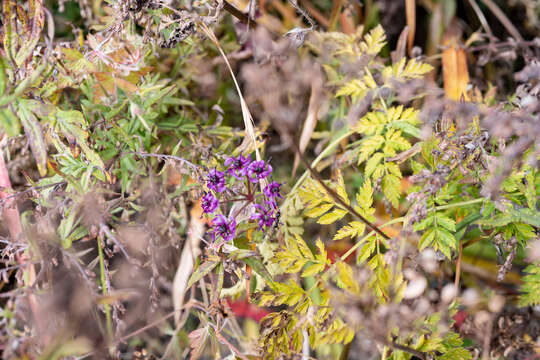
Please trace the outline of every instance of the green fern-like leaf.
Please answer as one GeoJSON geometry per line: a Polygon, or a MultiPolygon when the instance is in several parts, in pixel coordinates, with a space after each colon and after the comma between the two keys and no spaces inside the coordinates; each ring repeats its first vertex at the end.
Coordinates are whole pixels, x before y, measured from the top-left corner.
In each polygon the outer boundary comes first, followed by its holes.
{"type": "Polygon", "coordinates": [[[369,55],[376,55],[379,53],[386,43],[386,36],[384,30],[380,24],[373,29],[364,37],[364,41],[361,44],[361,50],[369,55]]]}
{"type": "Polygon", "coordinates": [[[354,221],[352,222],[351,222],[347,225],[338,230],[338,231],[334,236],[333,240],[339,240],[350,237],[351,238],[361,236],[365,230],[366,226],[363,222],[358,221],[354,221]]]}
{"type": "Polygon", "coordinates": [[[401,184],[400,177],[393,174],[388,174],[383,177],[382,183],[382,189],[383,193],[390,203],[396,208],[397,208],[399,204],[399,200],[401,196],[401,192],[400,190],[401,184]]]}
{"type": "MultiPolygon", "coordinates": [[[[304,215],[311,218],[319,218],[317,222],[321,224],[331,224],[343,218],[348,212],[341,203],[337,201],[329,195],[321,184],[309,178],[299,192],[300,197],[306,208],[304,215]]],[[[328,184],[337,194],[343,202],[350,205],[350,202],[345,187],[344,181],[340,173],[338,173],[337,182],[328,184]]]]}
{"type": "Polygon", "coordinates": [[[414,59],[410,59],[408,63],[404,57],[400,61],[394,64],[383,69],[383,77],[386,83],[391,78],[399,80],[406,80],[420,78],[422,77],[433,69],[431,65],[423,63],[418,62],[414,59]]]}
{"type": "Polygon", "coordinates": [[[519,304],[522,306],[532,306],[540,304],[540,267],[536,264],[530,264],[524,270],[526,274],[523,278],[523,283],[521,287],[521,294],[519,298],[519,304]]]}

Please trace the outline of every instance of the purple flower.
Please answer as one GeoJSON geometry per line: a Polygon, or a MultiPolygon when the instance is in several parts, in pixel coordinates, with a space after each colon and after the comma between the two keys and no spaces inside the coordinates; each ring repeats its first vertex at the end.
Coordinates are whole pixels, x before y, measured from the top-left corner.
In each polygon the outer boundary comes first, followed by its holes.
{"type": "Polygon", "coordinates": [[[240,155],[236,158],[230,157],[225,160],[225,166],[228,166],[227,173],[239,179],[242,176],[246,175],[248,166],[251,162],[250,154],[246,157],[240,155]]]}
{"type": "Polygon", "coordinates": [[[220,193],[224,191],[226,187],[225,186],[225,178],[224,173],[216,170],[217,169],[213,169],[209,171],[207,181],[207,186],[208,188],[217,192],[220,193]]]}
{"type": "Polygon", "coordinates": [[[202,198],[201,202],[202,204],[202,208],[204,213],[213,213],[217,208],[219,204],[219,202],[217,198],[212,195],[212,193],[206,193],[202,198]]]}
{"type": "Polygon", "coordinates": [[[272,207],[273,207],[271,203],[267,202],[268,205],[270,205],[270,209],[258,204],[253,205],[257,210],[257,212],[251,215],[251,220],[255,220],[258,221],[259,230],[263,230],[264,227],[270,227],[276,222],[276,218],[273,213],[272,207]]]}
{"type": "Polygon", "coordinates": [[[273,181],[265,187],[263,191],[267,198],[271,199],[275,199],[277,197],[282,198],[280,191],[281,184],[275,181],[273,181]]]}
{"type": "Polygon", "coordinates": [[[263,161],[259,161],[255,161],[250,164],[247,170],[248,174],[249,180],[254,183],[258,182],[261,179],[266,177],[270,175],[272,171],[272,169],[271,165],[267,164],[263,161]]]}
{"type": "Polygon", "coordinates": [[[217,215],[213,220],[214,230],[212,235],[215,242],[216,236],[222,237],[226,241],[230,241],[234,238],[236,231],[236,223],[234,219],[228,219],[223,215],[217,215]]]}

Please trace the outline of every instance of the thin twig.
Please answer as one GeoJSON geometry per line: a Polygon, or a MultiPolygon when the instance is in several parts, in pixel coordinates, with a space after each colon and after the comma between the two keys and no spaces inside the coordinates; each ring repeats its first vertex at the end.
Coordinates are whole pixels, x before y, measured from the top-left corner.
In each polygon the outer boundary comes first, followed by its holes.
{"type": "Polygon", "coordinates": [[[240,21],[240,22],[253,28],[257,28],[258,24],[254,19],[251,19],[250,14],[246,15],[231,4],[227,1],[223,0],[223,9],[224,9],[229,13],[240,21]]]}
{"type": "MultiPolygon", "coordinates": [[[[68,183],[65,181],[61,181],[53,183],[44,185],[37,186],[33,186],[29,188],[12,194],[1,198],[0,201],[0,206],[2,206],[4,202],[12,198],[17,197],[36,190],[52,187],[54,187],[58,185],[62,185],[68,183]]],[[[0,191],[2,191],[3,190],[1,186],[0,187],[0,191]]]]}
{"type": "Polygon", "coordinates": [[[119,340],[121,342],[140,334],[151,328],[156,326],[160,324],[173,316],[177,312],[184,309],[184,307],[185,307],[192,304],[186,303],[181,309],[175,310],[162,317],[151,323],[126,335],[122,336],[119,340]]]}
{"type": "Polygon", "coordinates": [[[177,161],[181,162],[191,167],[195,170],[199,170],[198,166],[180,157],[175,156],[171,155],[162,154],[137,152],[127,152],[130,154],[134,154],[144,158],[147,157],[154,157],[160,159],[174,160],[177,161]]]}
{"type": "Polygon", "coordinates": [[[374,340],[383,344],[389,348],[406,352],[419,358],[420,359],[425,360],[429,359],[426,353],[398,343],[394,341],[390,341],[385,338],[381,336],[375,336],[374,340]]]}
{"type": "Polygon", "coordinates": [[[538,41],[533,40],[531,41],[508,41],[496,43],[492,43],[471,47],[464,49],[468,52],[473,52],[491,49],[491,50],[495,51],[500,50],[500,48],[508,47],[512,48],[519,47],[527,48],[525,47],[540,47],[538,41]]]}
{"type": "Polygon", "coordinates": [[[289,0],[289,2],[293,8],[295,8],[297,12],[303,16],[308,22],[310,24],[310,28],[312,31],[315,27],[315,23],[314,20],[310,17],[306,10],[305,10],[298,4],[296,0],[289,0]]]}
{"type": "Polygon", "coordinates": [[[486,32],[492,39],[494,36],[490,27],[484,15],[475,0],[468,0],[470,4],[477,16],[482,26],[486,32]]]}
{"type": "Polygon", "coordinates": [[[308,12],[312,15],[314,19],[318,21],[319,25],[325,28],[329,28],[329,20],[319,11],[313,5],[309,0],[301,0],[300,3],[305,9],[308,12]]]}
{"type": "Polygon", "coordinates": [[[497,18],[506,29],[516,40],[521,41],[525,41],[521,35],[517,29],[508,18],[504,13],[497,5],[494,1],[490,0],[481,0],[490,10],[497,18]]]}
{"type": "Polygon", "coordinates": [[[128,254],[123,245],[119,242],[110,229],[105,223],[100,223],[100,231],[101,231],[105,234],[107,238],[113,242],[120,250],[124,255],[129,262],[132,263],[133,261],[132,257],[128,254]]]}
{"type": "Polygon", "coordinates": [[[399,344],[394,341],[389,342],[388,340],[386,343],[385,341],[385,345],[393,349],[403,351],[413,355],[423,360],[426,360],[427,358],[426,354],[417,350],[411,348],[407,346],[399,344]]]}
{"type": "Polygon", "coordinates": [[[454,286],[455,286],[455,297],[459,296],[458,295],[458,292],[460,280],[461,268],[462,257],[463,249],[463,242],[460,238],[459,243],[459,248],[458,257],[456,263],[456,270],[454,286]]]}
{"type": "Polygon", "coordinates": [[[311,167],[309,163],[301,153],[299,148],[297,144],[293,142],[293,146],[296,153],[297,153],[301,160],[312,175],[323,187],[327,193],[335,199],[338,203],[355,216],[374,231],[380,235],[386,240],[390,240],[390,237],[387,235],[375,225],[368,220],[360,214],[352,207],[348,204],[333,190],[327,185],[325,183],[320,174],[320,173],[311,167]]]}

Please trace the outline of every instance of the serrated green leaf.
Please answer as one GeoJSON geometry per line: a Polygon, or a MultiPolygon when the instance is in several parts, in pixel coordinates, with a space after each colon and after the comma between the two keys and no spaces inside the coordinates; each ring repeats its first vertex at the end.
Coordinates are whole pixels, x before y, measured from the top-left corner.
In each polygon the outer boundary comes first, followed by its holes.
{"type": "Polygon", "coordinates": [[[497,227],[505,226],[511,223],[515,223],[520,222],[528,224],[538,228],[540,227],[540,217],[538,212],[534,210],[528,209],[513,209],[509,208],[511,209],[507,209],[505,213],[486,219],[479,220],[478,223],[482,225],[497,227]]]}
{"type": "Polygon", "coordinates": [[[383,155],[382,153],[376,153],[375,152],[380,149],[383,145],[385,141],[384,137],[380,135],[374,135],[369,137],[362,141],[360,148],[360,152],[358,160],[358,164],[367,160],[366,169],[370,167],[373,168],[382,159],[383,155]],[[379,160],[374,160],[372,159],[377,156],[379,160]],[[374,153],[375,153],[372,157],[371,155],[374,153]]]}
{"type": "Polygon", "coordinates": [[[534,238],[536,234],[533,227],[527,224],[520,223],[516,223],[513,225],[517,228],[516,229],[523,237],[526,240],[534,238]]]}
{"type": "Polygon", "coordinates": [[[430,228],[424,232],[419,243],[419,250],[421,251],[432,244],[435,238],[436,232],[435,228],[430,228]]]}
{"type": "Polygon", "coordinates": [[[333,208],[334,204],[322,204],[304,211],[304,215],[311,218],[315,218],[321,216],[332,208],[333,208]]]}
{"type": "Polygon", "coordinates": [[[527,274],[523,278],[523,282],[520,289],[521,293],[519,300],[519,306],[534,306],[540,304],[540,267],[536,264],[529,264],[523,271],[527,274]]]}
{"type": "Polygon", "coordinates": [[[359,249],[359,253],[357,259],[357,263],[361,264],[368,260],[376,250],[376,244],[378,240],[375,235],[374,235],[364,240],[367,242],[359,249]]]}
{"type": "Polygon", "coordinates": [[[366,225],[362,222],[356,221],[352,221],[347,225],[338,230],[338,232],[334,235],[333,240],[337,240],[344,239],[344,238],[349,237],[353,238],[359,236],[364,232],[366,225]]]}
{"type": "Polygon", "coordinates": [[[415,138],[420,139],[421,138],[420,131],[417,127],[407,122],[403,121],[398,121],[391,123],[390,126],[399,129],[405,133],[406,134],[415,137],[415,138]]]}
{"type": "Polygon", "coordinates": [[[327,263],[327,253],[324,244],[319,237],[316,242],[316,248],[317,248],[319,252],[318,253],[315,257],[320,263],[325,264],[327,263]]]}
{"type": "Polygon", "coordinates": [[[374,154],[374,155],[370,157],[366,164],[365,171],[366,176],[372,176],[375,171],[377,167],[380,163],[384,156],[382,153],[379,152],[374,154]]]}
{"type": "Polygon", "coordinates": [[[379,24],[369,32],[369,33],[365,35],[364,40],[360,46],[362,51],[369,55],[377,55],[381,50],[384,46],[386,42],[386,36],[384,30],[380,24],[379,24]]]}
{"type": "Polygon", "coordinates": [[[456,228],[455,229],[456,224],[454,220],[440,213],[436,213],[435,220],[437,224],[450,231],[455,232],[456,228]]]}
{"type": "Polygon", "coordinates": [[[318,219],[320,220],[316,221],[320,224],[330,224],[344,217],[348,212],[345,210],[337,208],[334,209],[334,210],[328,213],[327,213],[318,219]]]}
{"type": "Polygon", "coordinates": [[[343,201],[348,205],[350,205],[350,201],[348,197],[348,195],[345,188],[345,185],[341,172],[338,172],[337,180],[336,192],[343,201]]]}
{"type": "Polygon", "coordinates": [[[345,289],[354,293],[359,293],[359,284],[354,280],[353,271],[351,267],[347,264],[339,260],[336,264],[338,272],[337,277],[337,285],[341,288],[345,289]]]}
{"type": "Polygon", "coordinates": [[[413,227],[414,231],[421,231],[426,229],[433,224],[434,219],[435,215],[433,212],[431,212],[421,221],[415,224],[414,225],[413,227]]]}
{"type": "Polygon", "coordinates": [[[463,348],[455,348],[447,350],[443,355],[435,357],[438,360],[472,360],[472,356],[470,352],[467,349],[463,348]]]}
{"type": "Polygon", "coordinates": [[[397,208],[399,205],[399,200],[401,196],[401,183],[400,178],[392,174],[388,174],[383,177],[381,187],[382,185],[382,190],[386,198],[389,200],[393,207],[397,208]]]}
{"type": "Polygon", "coordinates": [[[314,263],[307,266],[303,271],[301,275],[303,277],[305,277],[312,276],[321,272],[324,271],[325,267],[325,264],[318,263],[314,263]]]}
{"type": "Polygon", "coordinates": [[[366,178],[361,188],[360,189],[359,193],[357,193],[356,198],[357,201],[359,206],[364,209],[367,209],[371,207],[373,203],[373,189],[371,184],[371,180],[368,178],[366,178]]]}

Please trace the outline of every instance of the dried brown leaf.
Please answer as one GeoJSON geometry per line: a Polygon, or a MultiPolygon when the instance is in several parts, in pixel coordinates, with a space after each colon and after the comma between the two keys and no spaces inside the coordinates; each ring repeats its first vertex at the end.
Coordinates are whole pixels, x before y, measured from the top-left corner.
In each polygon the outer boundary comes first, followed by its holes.
{"type": "Polygon", "coordinates": [[[447,97],[458,102],[463,97],[465,101],[469,101],[469,98],[467,94],[467,87],[469,80],[469,76],[465,51],[459,43],[461,39],[461,32],[454,22],[447,30],[443,38],[443,45],[446,47],[442,54],[442,62],[444,89],[447,97]]]}

